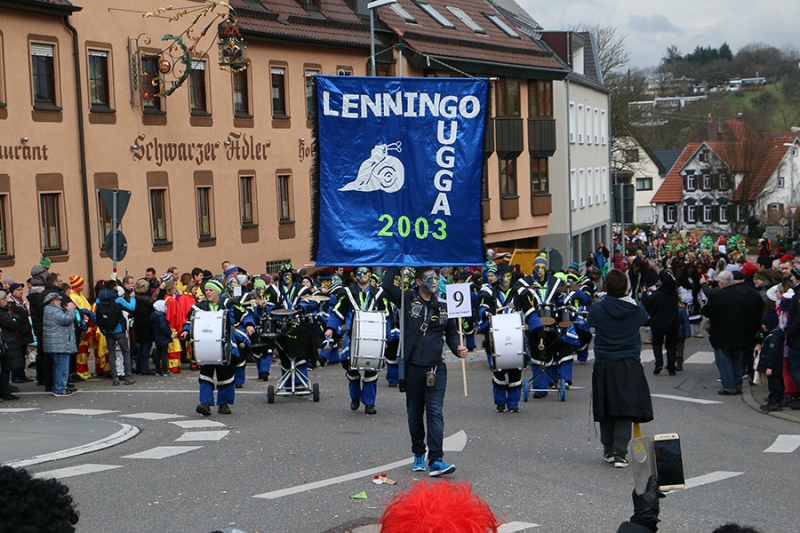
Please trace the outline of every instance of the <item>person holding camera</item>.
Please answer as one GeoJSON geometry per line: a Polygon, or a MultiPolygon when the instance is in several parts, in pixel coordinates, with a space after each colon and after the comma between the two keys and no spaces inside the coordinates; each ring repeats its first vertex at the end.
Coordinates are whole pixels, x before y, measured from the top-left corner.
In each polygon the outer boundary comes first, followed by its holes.
{"type": "Polygon", "coordinates": [[[456,319],[448,319],[446,303],[436,297],[438,279],[433,267],[420,267],[415,270],[415,285],[404,292],[393,282],[398,273],[397,267],[390,267],[384,274],[382,287],[390,301],[401,308],[404,314],[403,349],[403,360],[405,364],[405,379],[400,380],[399,387],[401,392],[405,392],[408,422],[414,456],[413,471],[426,471],[426,431],[425,422],[427,422],[427,457],[429,476],[434,477],[455,472],[455,465],[443,462],[443,439],[444,431],[443,404],[447,380],[447,369],[443,359],[443,347],[445,340],[452,352],[460,358],[465,358],[468,353],[466,346],[460,346],[456,319]]]}

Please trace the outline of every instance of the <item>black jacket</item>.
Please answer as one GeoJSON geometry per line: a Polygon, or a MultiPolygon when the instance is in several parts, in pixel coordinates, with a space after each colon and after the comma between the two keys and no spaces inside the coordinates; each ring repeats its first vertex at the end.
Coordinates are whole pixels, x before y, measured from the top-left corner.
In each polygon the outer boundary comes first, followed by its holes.
{"type": "Polygon", "coordinates": [[[781,373],[783,368],[784,338],[784,332],[778,327],[769,332],[762,345],[758,371],[765,372],[768,368],[773,370],[778,369],[781,373]]]}
{"type": "Polygon", "coordinates": [[[452,352],[456,354],[459,344],[459,338],[457,322],[453,319],[448,319],[446,303],[438,300],[434,294],[428,302],[419,296],[418,288],[408,289],[404,293],[393,282],[398,272],[397,267],[391,267],[386,270],[382,287],[390,301],[396,305],[400,306],[402,294],[402,311],[405,315],[403,346],[403,353],[406,363],[421,366],[433,366],[443,362],[443,348],[445,340],[452,352]],[[430,321],[427,329],[423,335],[421,329],[429,315],[430,321]],[[422,334],[415,352],[411,353],[417,339],[417,337],[422,334]]]}
{"type": "Polygon", "coordinates": [[[739,282],[721,289],[709,299],[708,303],[703,307],[702,314],[710,319],[709,339],[713,348],[743,348],[752,344],[754,336],[760,327],[764,304],[758,291],[739,282]]]}
{"type": "Polygon", "coordinates": [[[136,306],[132,313],[133,319],[133,331],[137,342],[149,342],[154,339],[151,321],[151,316],[154,310],[153,306],[154,300],[147,294],[135,294],[136,306]]]}
{"type": "MultiPolygon", "coordinates": [[[[61,289],[53,285],[49,285],[39,292],[33,292],[28,295],[31,322],[33,326],[33,330],[40,343],[43,336],[42,329],[44,306],[44,299],[46,295],[53,292],[57,292],[62,293],[61,289]]],[[[66,295],[62,300],[62,305],[65,299],[66,301],[66,295]]]]}
{"type": "Polygon", "coordinates": [[[653,330],[662,331],[677,331],[680,325],[680,318],[678,308],[678,295],[675,289],[668,289],[662,287],[652,293],[642,295],[642,303],[650,316],[649,325],[653,330]]]}
{"type": "Polygon", "coordinates": [[[16,370],[20,370],[24,368],[24,361],[25,353],[22,349],[18,333],[19,327],[19,320],[15,314],[7,307],[0,307],[0,329],[2,329],[2,336],[7,349],[2,351],[2,356],[0,359],[2,363],[3,371],[16,370]]]}
{"type": "Polygon", "coordinates": [[[172,340],[172,332],[164,313],[153,311],[149,318],[149,324],[151,327],[151,337],[157,347],[161,347],[169,345],[172,340]]]}
{"type": "Polygon", "coordinates": [[[794,295],[791,300],[788,313],[786,331],[786,342],[789,347],[795,349],[800,349],[800,284],[794,287],[794,295]]]}
{"type": "Polygon", "coordinates": [[[19,324],[19,334],[21,346],[26,346],[33,343],[33,332],[29,317],[29,310],[20,304],[17,304],[13,299],[9,298],[9,307],[13,313],[17,316],[19,324]]]}

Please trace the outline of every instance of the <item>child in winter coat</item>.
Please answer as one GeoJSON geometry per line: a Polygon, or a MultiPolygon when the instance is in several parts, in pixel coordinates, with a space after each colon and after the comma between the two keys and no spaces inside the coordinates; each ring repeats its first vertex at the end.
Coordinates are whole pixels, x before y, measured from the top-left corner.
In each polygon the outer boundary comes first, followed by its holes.
{"type": "Polygon", "coordinates": [[[769,392],[768,403],[759,407],[763,412],[782,411],[782,404],[784,397],[783,364],[784,333],[780,327],[777,313],[767,313],[762,320],[762,328],[769,332],[761,345],[759,364],[757,371],[766,373],[768,377],[768,388],[769,392]]]}
{"type": "Polygon", "coordinates": [[[683,371],[684,353],[685,339],[691,336],[691,327],[688,312],[685,303],[679,299],[678,301],[680,324],[678,331],[676,346],[676,371],[683,371]]]}
{"type": "Polygon", "coordinates": [[[174,335],[169,325],[165,314],[166,308],[166,304],[164,300],[160,300],[153,303],[154,311],[150,317],[152,327],[154,343],[156,347],[155,359],[156,375],[164,377],[169,376],[168,365],[168,347],[172,341],[174,335]]]}

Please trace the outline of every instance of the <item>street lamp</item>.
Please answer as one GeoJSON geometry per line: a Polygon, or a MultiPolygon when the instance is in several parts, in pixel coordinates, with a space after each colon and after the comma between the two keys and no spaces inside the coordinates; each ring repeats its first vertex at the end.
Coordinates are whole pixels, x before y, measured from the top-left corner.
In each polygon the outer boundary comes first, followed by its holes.
{"type": "Polygon", "coordinates": [[[374,30],[374,11],[376,8],[397,3],[397,0],[375,0],[367,4],[370,16],[370,58],[372,67],[371,72],[371,76],[376,76],[375,45],[374,30]]]}

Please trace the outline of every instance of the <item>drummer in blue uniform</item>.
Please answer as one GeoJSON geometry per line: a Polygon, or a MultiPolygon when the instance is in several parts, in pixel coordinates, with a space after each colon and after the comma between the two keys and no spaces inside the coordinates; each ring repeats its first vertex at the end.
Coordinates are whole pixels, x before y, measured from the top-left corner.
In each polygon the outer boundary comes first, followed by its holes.
{"type": "Polygon", "coordinates": [[[213,311],[226,310],[225,320],[228,320],[227,338],[223,339],[223,343],[230,343],[231,359],[230,363],[225,365],[203,364],[200,369],[199,382],[199,403],[196,408],[197,412],[204,416],[211,416],[211,406],[215,404],[214,397],[214,379],[216,373],[216,381],[218,414],[231,414],[230,405],[234,404],[235,395],[234,378],[235,365],[239,362],[240,358],[236,336],[236,326],[238,325],[246,330],[247,335],[252,335],[255,331],[255,323],[252,316],[243,308],[230,299],[222,297],[224,290],[223,284],[216,280],[210,280],[205,283],[204,290],[205,300],[196,303],[189,312],[189,317],[183,328],[181,336],[184,340],[189,337],[194,316],[197,311],[213,311]]]}
{"type": "MultiPolygon", "coordinates": [[[[365,413],[369,415],[378,413],[375,408],[378,375],[376,370],[364,370],[362,375],[359,369],[351,367],[350,351],[355,317],[355,311],[387,312],[388,308],[382,287],[375,287],[372,283],[372,273],[369,267],[361,266],[355,270],[356,284],[351,284],[341,292],[328,321],[325,337],[332,338],[333,334],[343,324],[347,324],[343,353],[342,365],[348,378],[351,401],[350,406],[351,410],[358,410],[362,402],[365,406],[365,413]]],[[[376,354],[376,357],[383,357],[385,354],[376,354]]]]}

